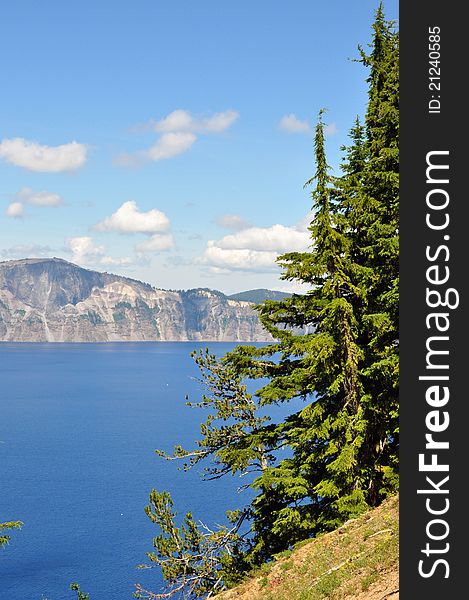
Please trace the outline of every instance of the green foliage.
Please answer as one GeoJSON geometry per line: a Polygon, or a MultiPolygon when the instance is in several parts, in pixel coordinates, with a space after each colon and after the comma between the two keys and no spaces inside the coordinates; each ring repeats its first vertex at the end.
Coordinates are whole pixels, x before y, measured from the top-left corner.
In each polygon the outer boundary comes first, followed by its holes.
{"type": "Polygon", "coordinates": [[[121,302],[116,303],[115,308],[120,309],[131,309],[133,308],[131,304],[129,302],[123,301],[119,301],[121,302]]]}
{"type": "Polygon", "coordinates": [[[215,532],[202,523],[196,523],[191,514],[187,513],[182,524],[178,527],[176,523],[176,514],[173,510],[173,503],[169,494],[153,490],[150,495],[150,503],[145,509],[146,514],[161,532],[153,541],[155,552],[147,553],[149,560],[161,568],[168,585],[166,592],[159,594],[146,590],[138,584],[134,597],[139,598],[168,598],[176,594],[180,597],[204,597],[208,592],[220,590],[224,587],[223,571],[228,572],[241,551],[242,539],[238,532],[245,515],[236,515],[232,528],[219,527],[215,532]]]}
{"type": "Polygon", "coordinates": [[[95,311],[91,310],[88,310],[86,317],[90,322],[93,325],[98,325],[103,323],[104,322],[100,315],[95,311]]]}
{"type": "MultiPolygon", "coordinates": [[[[282,279],[309,285],[309,292],[277,300],[266,300],[257,307],[262,323],[276,341],[264,347],[240,346],[219,360],[206,351],[194,355],[208,393],[195,406],[209,411],[194,450],[177,447],[169,459],[184,459],[186,469],[207,458],[206,477],[254,474],[249,483],[256,496],[241,512],[252,528],[241,546],[236,539],[237,560],[226,570],[222,549],[218,565],[211,563],[212,575],[192,594],[200,596],[227,583],[233,573],[269,561],[274,555],[291,548],[300,541],[331,530],[379,503],[396,491],[398,480],[398,189],[398,36],[393,23],[386,22],[381,5],[377,11],[369,53],[359,47],[360,61],[369,71],[368,103],[363,124],[357,118],[350,132],[350,146],[345,147],[340,177],[333,177],[327,164],[324,135],[324,110],[320,110],[314,138],[315,174],[305,185],[311,188],[313,217],[309,227],[312,248],[306,252],[288,252],[277,260],[283,269],[282,279]],[[305,407],[276,425],[259,415],[262,407],[290,401],[303,398],[305,407]],[[260,381],[261,386],[253,396],[247,392],[246,381],[260,381]]],[[[180,585],[181,558],[176,553],[177,543],[188,544],[185,531],[166,547],[161,537],[152,560],[159,563],[173,590],[176,576],[180,585]]],[[[169,496],[163,501],[154,501],[153,521],[172,539],[168,527],[169,496]]]]}
{"type": "Polygon", "coordinates": [[[76,591],[76,596],[77,600],[88,600],[90,599],[90,595],[83,592],[82,592],[78,583],[71,583],[70,588],[70,590],[75,591],[76,591]]]}
{"type": "Polygon", "coordinates": [[[9,544],[11,537],[3,532],[15,529],[20,529],[23,524],[21,521],[11,521],[9,522],[0,523],[0,548],[9,544]]]}
{"type": "Polygon", "coordinates": [[[212,465],[205,468],[205,476],[209,479],[218,478],[228,473],[240,473],[260,471],[266,466],[269,459],[261,439],[256,437],[256,432],[262,428],[268,432],[269,427],[263,425],[270,419],[258,416],[256,404],[251,394],[247,393],[246,386],[233,366],[218,359],[206,349],[192,355],[201,373],[201,382],[205,385],[207,392],[198,403],[187,402],[189,406],[205,409],[209,411],[206,421],[201,424],[201,439],[196,442],[197,448],[190,452],[177,445],[172,456],[157,450],[158,454],[168,459],[185,459],[184,468],[189,469],[200,461],[208,458],[212,458],[212,465]]]}
{"type": "Polygon", "coordinates": [[[236,293],[228,296],[229,299],[252,302],[252,303],[259,304],[268,299],[275,300],[283,300],[283,299],[291,296],[291,294],[289,293],[261,288],[261,289],[248,290],[248,291],[236,293]]]}

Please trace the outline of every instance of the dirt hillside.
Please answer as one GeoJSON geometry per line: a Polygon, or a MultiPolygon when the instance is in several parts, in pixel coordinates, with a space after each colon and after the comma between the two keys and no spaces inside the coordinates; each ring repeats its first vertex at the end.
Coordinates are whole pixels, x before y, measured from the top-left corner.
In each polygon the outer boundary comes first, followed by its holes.
{"type": "Polygon", "coordinates": [[[379,507],[353,520],[349,521],[337,530],[305,543],[291,552],[281,553],[274,562],[264,565],[246,582],[217,596],[218,600],[399,600],[398,561],[398,496],[386,501],[379,507]]]}

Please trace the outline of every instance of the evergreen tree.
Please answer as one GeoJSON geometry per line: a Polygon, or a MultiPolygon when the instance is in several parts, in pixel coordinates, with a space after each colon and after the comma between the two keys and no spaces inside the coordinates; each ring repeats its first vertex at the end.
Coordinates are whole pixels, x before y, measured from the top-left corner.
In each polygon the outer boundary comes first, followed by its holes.
{"type": "MultiPolygon", "coordinates": [[[[323,109],[319,114],[314,141],[316,172],[306,185],[312,187],[311,248],[306,252],[291,252],[279,257],[283,279],[307,284],[310,292],[277,301],[268,300],[257,307],[263,324],[276,341],[264,347],[240,346],[219,360],[207,353],[199,353],[196,358],[209,393],[197,405],[210,410],[195,449],[187,451],[179,447],[171,458],[186,458],[186,469],[205,458],[213,461],[207,471],[208,478],[232,474],[256,473],[250,485],[256,493],[254,500],[233,516],[235,538],[229,554],[220,558],[215,576],[226,583],[251,566],[263,562],[298,541],[336,527],[397,491],[398,402],[398,36],[393,23],[386,22],[382,6],[377,10],[369,54],[359,47],[360,61],[368,70],[369,97],[363,125],[358,118],[350,131],[350,144],[344,151],[341,176],[331,176],[325,153],[323,109]],[[267,421],[258,414],[261,407],[288,402],[295,398],[304,399],[304,408],[277,424],[267,421]],[[246,392],[245,381],[268,380],[253,396],[246,392]],[[250,522],[248,536],[240,534],[241,522],[250,522]],[[287,449],[286,458],[281,458],[281,449],[287,449]]],[[[155,539],[156,558],[168,560],[167,546],[175,515],[165,536],[155,539]]],[[[184,552],[191,552],[190,542],[181,544],[184,552]]]]}
{"type": "Polygon", "coordinates": [[[20,529],[23,524],[21,521],[13,521],[9,522],[0,523],[0,548],[7,545],[10,541],[11,537],[3,532],[15,529],[20,529]]]}
{"type": "Polygon", "coordinates": [[[84,593],[81,589],[78,583],[75,582],[70,584],[70,590],[76,592],[76,600],[90,600],[90,594],[84,593]]]}
{"type": "Polygon", "coordinates": [[[220,527],[215,531],[201,523],[196,523],[190,513],[186,514],[183,524],[178,527],[175,523],[176,513],[173,512],[173,503],[168,492],[159,493],[154,489],[150,496],[150,503],[145,509],[146,514],[159,528],[161,532],[153,541],[155,552],[146,553],[151,562],[159,566],[167,583],[167,590],[159,594],[150,591],[137,584],[134,596],[141,599],[169,598],[175,595],[185,598],[198,598],[221,590],[225,586],[228,562],[240,553],[242,540],[238,533],[242,520],[236,514],[233,519],[234,524],[232,528],[220,527]]]}

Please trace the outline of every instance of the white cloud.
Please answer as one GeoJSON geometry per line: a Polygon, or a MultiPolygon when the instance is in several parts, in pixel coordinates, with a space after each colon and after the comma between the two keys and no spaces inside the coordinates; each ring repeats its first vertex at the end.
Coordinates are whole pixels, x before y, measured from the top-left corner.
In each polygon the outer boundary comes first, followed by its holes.
{"type": "Polygon", "coordinates": [[[72,254],[71,261],[78,264],[83,265],[94,264],[105,255],[105,248],[101,245],[95,245],[91,237],[87,236],[80,236],[78,237],[69,238],[66,242],[67,247],[72,254]]]}
{"type": "Polygon", "coordinates": [[[106,255],[105,246],[95,244],[91,237],[87,236],[77,236],[66,240],[66,248],[72,255],[70,261],[83,266],[103,266],[107,265],[116,266],[124,266],[132,264],[132,259],[128,257],[116,258],[106,255]]]}
{"type": "Polygon", "coordinates": [[[133,263],[132,259],[129,257],[114,258],[109,256],[105,256],[100,259],[99,263],[100,265],[121,266],[125,266],[129,265],[133,263]]]}
{"type": "Polygon", "coordinates": [[[22,218],[24,215],[24,207],[22,203],[20,202],[13,202],[8,206],[6,210],[6,214],[8,217],[15,218],[22,218]]]}
{"type": "Polygon", "coordinates": [[[269,271],[276,271],[278,268],[275,261],[278,255],[276,252],[259,251],[247,249],[227,249],[218,247],[214,241],[209,241],[203,259],[205,263],[217,269],[229,270],[254,271],[268,272],[269,271]]]}
{"type": "Polygon", "coordinates": [[[115,158],[114,162],[117,166],[128,167],[138,166],[148,161],[156,161],[173,158],[188,151],[196,141],[199,134],[218,134],[227,130],[239,117],[239,113],[233,109],[213,114],[212,116],[194,116],[188,111],[181,109],[177,109],[158,121],[153,120],[145,125],[136,127],[133,131],[145,131],[149,130],[161,134],[154,144],[148,149],[133,154],[123,153],[115,158]]]}
{"type": "Polygon", "coordinates": [[[290,227],[278,224],[266,228],[252,227],[224,237],[218,240],[209,240],[201,262],[217,269],[266,272],[279,270],[275,260],[280,254],[290,251],[306,251],[311,243],[310,235],[305,228],[305,220],[302,220],[298,225],[290,227]]]}
{"type": "Polygon", "coordinates": [[[197,139],[193,133],[187,132],[172,132],[161,135],[151,147],[145,150],[134,153],[136,154],[121,153],[112,160],[116,166],[130,168],[135,167],[139,167],[148,162],[156,162],[162,160],[173,158],[186,152],[190,149],[197,139]]]}
{"type": "Polygon", "coordinates": [[[151,121],[148,126],[151,129],[158,132],[164,132],[193,131],[193,118],[188,111],[181,109],[177,109],[159,121],[151,121]]]}
{"type": "MultiPolygon", "coordinates": [[[[283,116],[279,122],[279,129],[292,134],[300,133],[312,134],[313,130],[308,121],[299,119],[295,114],[291,113],[283,116]]],[[[324,136],[330,136],[335,134],[339,131],[335,122],[333,122],[324,125],[324,136]]]]}
{"type": "Polygon", "coordinates": [[[233,214],[227,214],[219,216],[215,220],[216,224],[226,229],[235,231],[239,231],[251,227],[250,223],[249,223],[239,215],[233,214]]]}
{"type": "Polygon", "coordinates": [[[284,131],[288,133],[311,133],[312,130],[308,122],[300,120],[295,114],[291,113],[282,117],[279,123],[279,128],[284,131]]]}
{"type": "Polygon", "coordinates": [[[26,258],[37,257],[50,256],[52,250],[49,246],[45,246],[33,244],[27,244],[21,245],[19,244],[3,250],[1,252],[2,256],[6,257],[17,258],[26,258]]]}
{"type": "Polygon", "coordinates": [[[307,232],[301,231],[293,227],[287,227],[283,225],[277,224],[267,228],[254,227],[243,230],[237,233],[225,236],[216,242],[217,247],[228,249],[250,249],[260,251],[274,251],[279,253],[290,251],[298,251],[306,249],[310,241],[310,236],[307,232]]]}
{"type": "Polygon", "coordinates": [[[23,217],[25,213],[24,208],[26,204],[42,207],[56,207],[63,204],[63,199],[58,194],[47,192],[35,192],[29,188],[24,187],[14,196],[15,200],[8,207],[6,211],[7,216],[12,217],[23,217]]]}
{"type": "Polygon", "coordinates": [[[233,110],[229,110],[217,113],[209,117],[194,116],[188,111],[181,109],[177,109],[159,121],[151,122],[150,127],[157,132],[163,133],[174,132],[187,132],[207,134],[220,133],[228,129],[239,117],[238,111],[233,110]]]}
{"type": "Polygon", "coordinates": [[[168,218],[163,212],[156,209],[152,209],[146,212],[141,212],[138,207],[136,201],[127,201],[121,205],[117,211],[96,225],[94,229],[101,231],[125,233],[140,233],[149,236],[144,241],[136,245],[135,250],[139,253],[145,253],[158,252],[170,249],[174,246],[174,239],[172,234],[168,232],[170,226],[170,222],[168,218]]]}
{"type": "Polygon", "coordinates": [[[209,118],[204,118],[197,122],[196,129],[202,133],[221,133],[230,127],[239,117],[239,113],[234,110],[229,110],[224,112],[218,113],[209,118]]]}
{"type": "Polygon", "coordinates": [[[106,218],[94,227],[97,231],[114,231],[122,233],[141,233],[150,234],[159,233],[165,231],[169,228],[170,224],[168,217],[162,212],[156,209],[145,212],[140,211],[135,201],[126,201],[111,216],[106,218]]]}
{"type": "Polygon", "coordinates": [[[173,235],[169,233],[170,234],[155,234],[146,240],[142,242],[135,247],[136,251],[141,253],[158,252],[168,250],[174,247],[174,240],[173,235]]]}
{"type": "Polygon", "coordinates": [[[34,192],[31,188],[24,187],[16,194],[16,198],[23,203],[37,206],[46,207],[53,207],[58,206],[63,204],[64,202],[62,198],[59,194],[44,191],[42,192],[34,192]]]}
{"type": "Polygon", "coordinates": [[[1,251],[2,256],[12,258],[26,258],[39,257],[50,256],[53,251],[49,246],[45,246],[33,244],[26,244],[22,245],[16,245],[1,251]]]}
{"type": "Polygon", "coordinates": [[[148,149],[145,153],[149,160],[153,161],[157,161],[172,158],[188,151],[197,139],[193,133],[187,132],[168,132],[170,133],[165,133],[157,140],[155,144],[148,149]]]}
{"type": "Polygon", "coordinates": [[[75,141],[65,144],[57,146],[51,146],[41,145],[36,142],[31,141],[20,138],[6,139],[0,142],[0,157],[10,164],[24,168],[31,171],[40,172],[54,172],[73,171],[78,169],[85,164],[87,151],[86,146],[75,141]]]}

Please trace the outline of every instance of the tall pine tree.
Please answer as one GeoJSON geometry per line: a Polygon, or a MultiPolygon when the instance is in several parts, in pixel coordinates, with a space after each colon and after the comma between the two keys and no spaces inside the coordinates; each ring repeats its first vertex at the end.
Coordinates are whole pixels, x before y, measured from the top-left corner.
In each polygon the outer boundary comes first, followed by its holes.
{"type": "MultiPolygon", "coordinates": [[[[298,541],[336,527],[397,491],[398,415],[398,38],[394,24],[386,21],[382,6],[377,10],[369,53],[359,47],[360,61],[369,71],[368,102],[363,125],[358,118],[350,131],[350,146],[345,147],[341,176],[333,177],[327,165],[324,136],[324,111],[320,111],[314,141],[316,172],[306,185],[312,188],[311,248],[306,252],[291,252],[279,257],[284,279],[308,285],[310,292],[280,301],[266,301],[258,307],[261,321],[276,341],[264,347],[240,346],[218,361],[207,352],[196,356],[208,392],[199,405],[210,410],[195,450],[176,449],[174,457],[187,457],[187,468],[204,459],[213,461],[207,472],[207,478],[247,472],[255,473],[251,486],[256,495],[246,507],[232,515],[234,547],[219,561],[215,580],[228,582],[239,570],[264,561],[298,541]],[[302,397],[305,407],[278,424],[267,422],[257,414],[261,407],[290,401],[302,397]],[[247,393],[244,382],[268,379],[253,396],[247,393]],[[247,536],[243,536],[239,527],[247,521],[251,524],[247,536]]],[[[167,549],[161,537],[154,556],[161,558],[167,549]]],[[[172,561],[167,552],[163,560],[172,561]]]]}

